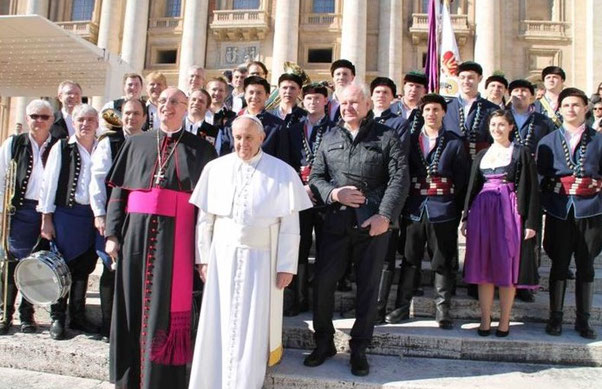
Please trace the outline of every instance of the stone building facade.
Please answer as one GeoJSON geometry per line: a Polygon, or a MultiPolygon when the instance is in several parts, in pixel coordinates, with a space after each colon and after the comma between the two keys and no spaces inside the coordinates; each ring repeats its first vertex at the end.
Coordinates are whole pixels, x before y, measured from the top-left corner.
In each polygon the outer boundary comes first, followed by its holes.
{"type": "MultiPolygon", "coordinates": [[[[97,45],[118,54],[138,72],[162,71],[172,85],[183,84],[186,70],[192,64],[204,65],[210,77],[251,59],[261,60],[272,70],[269,77],[273,84],[281,72],[283,61],[295,61],[307,71],[313,80],[329,79],[329,64],[339,58],[347,58],[356,64],[358,75],[368,81],[378,75],[389,76],[399,84],[405,72],[423,67],[426,54],[428,0],[0,0],[0,14],[39,14],[97,45]]],[[[451,6],[452,20],[462,60],[474,59],[483,65],[486,77],[495,70],[503,70],[509,79],[521,77],[537,80],[541,69],[551,64],[562,66],[567,72],[567,85],[577,86],[591,93],[602,79],[602,24],[595,18],[602,10],[602,0],[454,0],[451,6]]],[[[2,97],[0,108],[0,122],[5,134],[15,124],[27,99],[2,97]]],[[[91,100],[98,106],[114,96],[99,96],[91,100]]]]}

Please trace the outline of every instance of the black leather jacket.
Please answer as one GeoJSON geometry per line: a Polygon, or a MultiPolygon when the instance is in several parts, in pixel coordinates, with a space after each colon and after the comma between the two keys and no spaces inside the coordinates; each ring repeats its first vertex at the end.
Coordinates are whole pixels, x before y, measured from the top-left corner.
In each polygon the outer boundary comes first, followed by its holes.
{"type": "MultiPolygon", "coordinates": [[[[409,191],[408,144],[402,145],[395,131],[369,117],[363,120],[356,138],[352,139],[350,132],[344,128],[342,122],[326,134],[319,148],[310,176],[309,182],[312,189],[327,204],[331,204],[330,195],[333,189],[351,184],[362,191],[367,200],[367,204],[355,209],[358,223],[377,213],[390,219],[392,225],[396,225],[409,191]]],[[[339,207],[342,205],[334,202],[333,206],[339,207]]]]}

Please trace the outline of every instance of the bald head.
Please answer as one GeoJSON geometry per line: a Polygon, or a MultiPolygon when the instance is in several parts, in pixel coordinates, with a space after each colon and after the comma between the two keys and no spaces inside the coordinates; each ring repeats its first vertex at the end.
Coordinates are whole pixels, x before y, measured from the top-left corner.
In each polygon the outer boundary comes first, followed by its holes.
{"type": "Polygon", "coordinates": [[[370,109],[370,92],[367,86],[362,84],[351,84],[343,89],[340,96],[340,101],[341,115],[345,123],[352,128],[357,129],[362,120],[366,117],[370,109]]]}
{"type": "Polygon", "coordinates": [[[168,132],[177,131],[181,126],[187,110],[187,96],[180,89],[173,87],[167,87],[161,94],[158,101],[158,112],[162,130],[168,132]]]}

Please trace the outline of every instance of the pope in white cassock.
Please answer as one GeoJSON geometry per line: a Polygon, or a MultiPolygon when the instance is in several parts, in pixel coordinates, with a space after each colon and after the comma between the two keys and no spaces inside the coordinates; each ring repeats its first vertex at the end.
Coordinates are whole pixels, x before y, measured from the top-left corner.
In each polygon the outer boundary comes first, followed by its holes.
{"type": "Polygon", "coordinates": [[[202,278],[206,282],[200,316],[189,388],[234,388],[249,389],[262,387],[267,366],[275,365],[282,356],[282,324],[283,288],[287,286],[296,272],[300,236],[298,211],[311,208],[312,204],[296,172],[284,162],[261,151],[260,147],[265,136],[261,122],[255,116],[243,115],[234,120],[232,127],[235,152],[210,162],[205,167],[190,200],[199,210],[196,235],[197,243],[196,261],[202,278]]]}

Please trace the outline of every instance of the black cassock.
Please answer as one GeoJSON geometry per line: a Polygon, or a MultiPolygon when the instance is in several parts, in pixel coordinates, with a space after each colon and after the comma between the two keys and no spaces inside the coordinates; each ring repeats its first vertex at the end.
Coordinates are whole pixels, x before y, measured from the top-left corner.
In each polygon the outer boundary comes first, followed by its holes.
{"type": "MultiPolygon", "coordinates": [[[[155,363],[153,344],[158,341],[162,333],[169,332],[172,283],[172,267],[174,263],[174,236],[176,221],[174,217],[145,213],[126,212],[129,193],[149,192],[158,188],[191,194],[205,164],[216,157],[216,151],[209,143],[185,131],[167,135],[161,131],[150,131],[128,138],[125,142],[108,174],[107,181],[113,188],[107,209],[106,236],[116,236],[121,244],[120,256],[117,263],[110,350],[110,376],[117,388],[186,388],[186,363],[155,363]],[[156,178],[159,170],[158,143],[164,164],[163,177],[158,184],[156,178]]],[[[192,277],[194,262],[192,259],[190,273],[192,277]]],[[[194,221],[189,229],[194,230],[194,221]]]]}

